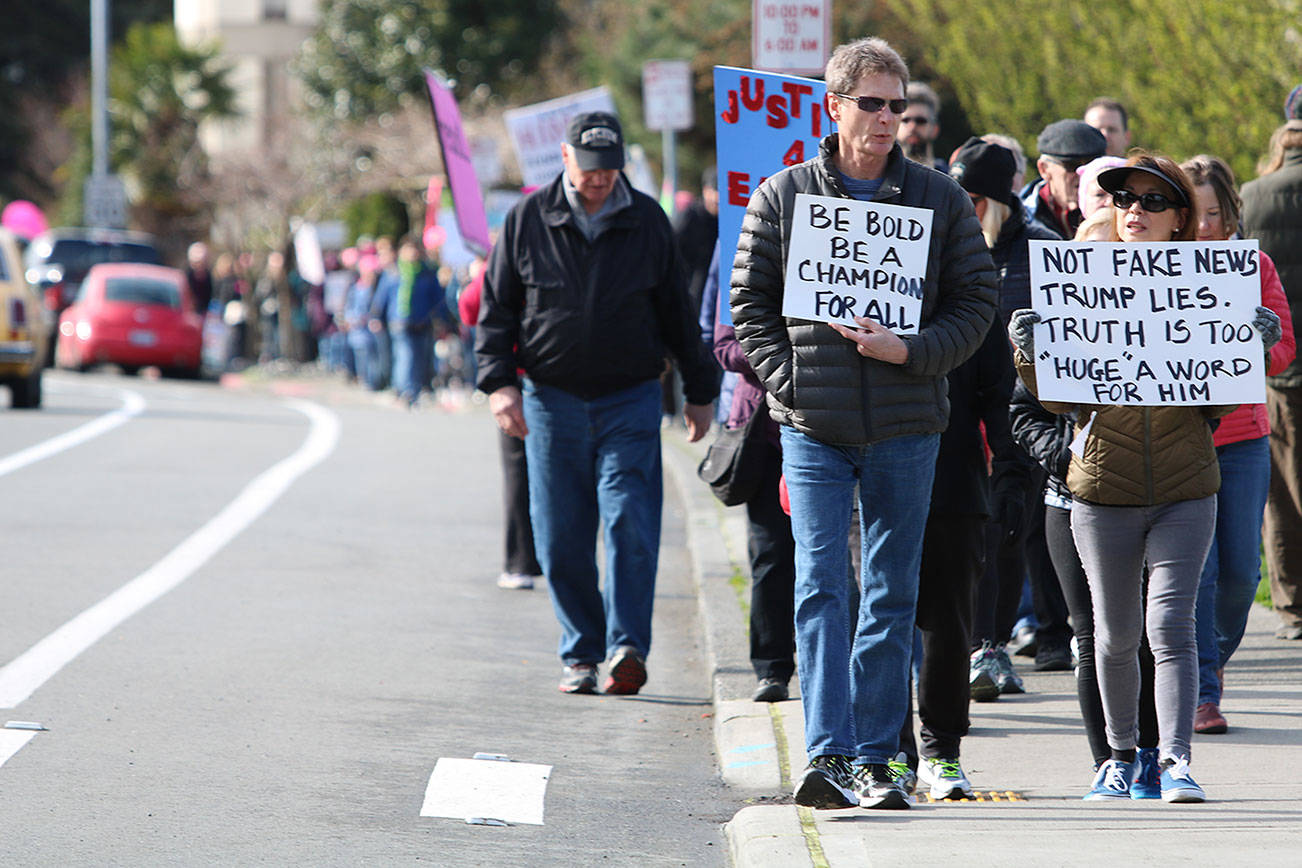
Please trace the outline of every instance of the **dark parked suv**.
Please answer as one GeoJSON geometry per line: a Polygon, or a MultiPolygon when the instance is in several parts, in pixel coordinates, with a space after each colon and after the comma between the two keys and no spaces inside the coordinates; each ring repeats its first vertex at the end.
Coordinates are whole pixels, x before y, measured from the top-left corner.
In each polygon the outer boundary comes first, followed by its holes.
{"type": "Polygon", "coordinates": [[[109,262],[130,262],[162,264],[151,235],[117,230],[74,228],[51,229],[34,239],[27,247],[24,257],[27,279],[39,291],[55,325],[50,334],[48,364],[52,363],[56,340],[58,317],[73,301],[87,272],[93,265],[109,262]]]}

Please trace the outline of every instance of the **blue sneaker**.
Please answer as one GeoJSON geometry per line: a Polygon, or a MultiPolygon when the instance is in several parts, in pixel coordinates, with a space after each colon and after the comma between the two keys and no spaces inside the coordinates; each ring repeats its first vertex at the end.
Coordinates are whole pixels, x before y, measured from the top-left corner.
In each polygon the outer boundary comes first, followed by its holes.
{"type": "Polygon", "coordinates": [[[1091,789],[1082,799],[1091,800],[1129,799],[1131,795],[1131,786],[1134,779],[1137,763],[1108,759],[1099,768],[1091,789]]]}
{"type": "Polygon", "coordinates": [[[1130,797],[1135,800],[1146,799],[1158,799],[1162,797],[1162,791],[1160,781],[1161,770],[1159,765],[1158,752],[1157,748],[1140,748],[1137,753],[1137,773],[1131,787],[1130,797]]]}
{"type": "Polygon", "coordinates": [[[1205,801],[1205,794],[1201,787],[1192,779],[1187,757],[1178,757],[1172,762],[1165,764],[1160,774],[1160,783],[1161,797],[1164,801],[1176,803],[1195,803],[1205,801]]]}

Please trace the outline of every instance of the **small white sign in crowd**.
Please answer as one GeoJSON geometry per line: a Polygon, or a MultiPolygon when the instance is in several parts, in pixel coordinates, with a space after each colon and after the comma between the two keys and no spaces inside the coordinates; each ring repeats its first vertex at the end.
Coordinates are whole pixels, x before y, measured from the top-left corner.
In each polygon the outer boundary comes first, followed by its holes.
{"type": "Polygon", "coordinates": [[[1041,399],[1082,404],[1181,405],[1264,403],[1264,346],[1252,322],[1261,299],[1257,242],[1088,243],[1030,242],[1031,304],[1042,318],[1035,328],[1036,375],[1041,399]]]}

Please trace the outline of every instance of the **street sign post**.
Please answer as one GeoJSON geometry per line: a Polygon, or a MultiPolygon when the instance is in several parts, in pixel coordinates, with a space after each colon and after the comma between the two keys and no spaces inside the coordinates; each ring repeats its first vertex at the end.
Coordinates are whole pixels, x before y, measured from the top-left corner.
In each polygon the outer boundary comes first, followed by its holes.
{"type": "Polygon", "coordinates": [[[126,228],[128,200],[125,187],[120,177],[116,175],[105,174],[86,177],[84,185],[84,207],[83,214],[84,222],[87,227],[104,228],[126,228]]]}
{"type": "Polygon", "coordinates": [[[684,60],[652,60],[643,65],[643,87],[644,117],[647,130],[661,130],[663,147],[663,183],[664,201],[672,202],[677,185],[676,146],[675,131],[691,129],[693,122],[692,77],[690,63],[684,60]]]}
{"type": "Polygon", "coordinates": [[[753,0],[753,25],[752,66],[756,69],[796,75],[822,75],[827,61],[831,30],[832,0],[813,0],[809,2],[785,2],[781,0],[753,0]]]}
{"type": "Polygon", "coordinates": [[[684,60],[654,60],[644,63],[642,72],[645,123],[648,130],[677,131],[690,129],[693,125],[692,78],[690,63],[684,60]]]}

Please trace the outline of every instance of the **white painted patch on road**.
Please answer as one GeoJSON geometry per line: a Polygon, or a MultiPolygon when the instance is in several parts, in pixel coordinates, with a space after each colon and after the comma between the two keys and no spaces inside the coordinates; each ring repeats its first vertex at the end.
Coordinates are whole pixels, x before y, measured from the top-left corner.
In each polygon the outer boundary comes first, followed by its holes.
{"type": "Polygon", "coordinates": [[[445,758],[439,758],[429,780],[420,814],[424,817],[438,817],[478,821],[479,825],[493,825],[489,821],[495,820],[510,824],[543,825],[545,792],[552,766],[492,760],[445,758]]]}
{"type": "Polygon", "coordinates": [[[9,730],[0,730],[0,767],[5,763],[35,737],[37,733],[33,731],[9,730]]]}
{"type": "Polygon", "coordinates": [[[183,582],[262,515],[298,478],[330,455],[338,443],[340,426],[337,416],[321,406],[303,400],[291,400],[286,403],[310,419],[310,431],[299,449],[255,478],[223,510],[154,565],[92,607],[79,614],[0,670],[0,708],[15,708],[66,665],[115,628],[183,582]]]}
{"type": "Polygon", "coordinates": [[[138,393],[124,389],[121,393],[123,406],[67,432],[0,459],[0,476],[3,476],[86,442],[120,426],[142,412],[146,406],[145,399],[138,393]]]}

